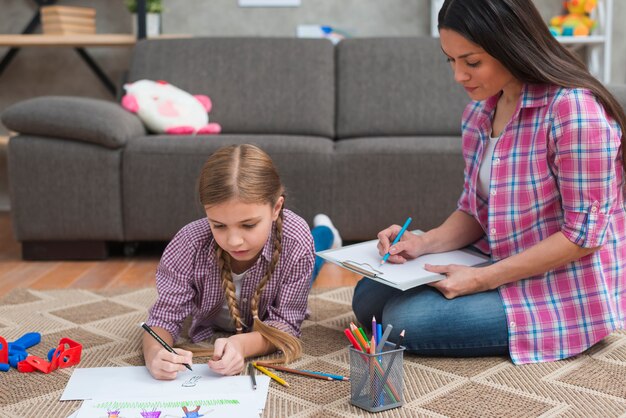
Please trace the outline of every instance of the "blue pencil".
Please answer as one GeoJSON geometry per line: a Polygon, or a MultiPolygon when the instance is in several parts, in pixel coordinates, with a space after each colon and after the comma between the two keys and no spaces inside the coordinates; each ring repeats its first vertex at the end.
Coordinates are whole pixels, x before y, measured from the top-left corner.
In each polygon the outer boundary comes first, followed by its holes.
{"type": "Polygon", "coordinates": [[[301,371],[322,376],[326,376],[336,380],[340,380],[347,381],[350,379],[348,378],[343,376],[326,373],[308,370],[302,369],[299,370],[301,371]]]}
{"type": "MultiPolygon", "coordinates": [[[[409,217],[404,224],[392,243],[391,246],[395,245],[399,241],[411,222],[413,218],[409,217]]],[[[387,252],[380,263],[381,267],[388,259],[391,253],[387,252]]]]}

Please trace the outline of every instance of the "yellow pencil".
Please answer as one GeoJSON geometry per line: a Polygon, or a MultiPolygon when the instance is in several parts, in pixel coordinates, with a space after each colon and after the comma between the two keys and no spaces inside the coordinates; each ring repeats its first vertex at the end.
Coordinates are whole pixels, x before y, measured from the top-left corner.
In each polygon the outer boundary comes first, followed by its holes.
{"type": "Polygon", "coordinates": [[[286,387],[290,386],[286,381],[268,370],[264,367],[259,365],[258,366],[256,362],[253,362],[252,365],[261,372],[273,379],[280,384],[286,387]]]}

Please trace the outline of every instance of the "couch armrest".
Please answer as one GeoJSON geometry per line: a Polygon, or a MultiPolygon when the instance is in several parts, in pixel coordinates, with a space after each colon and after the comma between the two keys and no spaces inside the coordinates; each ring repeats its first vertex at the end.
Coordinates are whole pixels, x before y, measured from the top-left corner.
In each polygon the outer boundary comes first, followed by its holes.
{"type": "Polygon", "coordinates": [[[118,104],[102,100],[76,97],[46,96],[22,101],[11,106],[2,113],[2,121],[8,129],[24,134],[70,139],[92,143],[113,149],[123,147],[130,138],[147,134],[146,130],[138,117],[126,111],[118,104]]]}

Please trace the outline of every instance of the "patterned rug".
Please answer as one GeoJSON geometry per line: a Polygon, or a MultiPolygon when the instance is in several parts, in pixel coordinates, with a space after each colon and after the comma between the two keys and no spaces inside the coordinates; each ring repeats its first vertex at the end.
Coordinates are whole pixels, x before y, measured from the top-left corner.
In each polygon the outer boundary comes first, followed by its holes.
{"type": "MultiPolygon", "coordinates": [[[[626,417],[626,332],[620,331],[613,334],[581,356],[555,363],[515,366],[505,357],[466,359],[423,358],[408,355],[404,357],[405,403],[403,407],[372,414],[349,404],[350,383],[318,380],[294,375],[287,376],[292,387],[286,388],[271,383],[264,417],[473,417],[626,417]]],[[[83,355],[79,367],[143,365],[138,324],[145,319],[147,309],[155,299],[155,291],[151,289],[109,291],[64,290],[52,291],[15,290],[0,301],[0,334],[10,342],[27,332],[36,331],[42,333],[42,342],[28,351],[45,359],[48,349],[56,346],[62,337],[71,338],[83,344],[83,355]]],[[[342,331],[354,318],[350,306],[352,287],[327,290],[314,289],[310,298],[311,318],[304,323],[303,334],[305,354],[293,367],[349,375],[349,359],[346,339],[342,331]]],[[[69,367],[47,375],[40,373],[20,373],[13,369],[6,373],[0,373],[0,417],[66,417],[81,406],[79,401],[58,402],[72,371],[69,367]]],[[[195,362],[205,362],[201,357],[195,362]]]]}

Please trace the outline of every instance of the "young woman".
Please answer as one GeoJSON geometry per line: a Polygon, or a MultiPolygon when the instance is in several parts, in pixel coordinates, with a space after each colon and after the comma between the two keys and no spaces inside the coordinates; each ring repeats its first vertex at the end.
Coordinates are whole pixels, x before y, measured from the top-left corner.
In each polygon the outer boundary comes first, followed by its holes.
{"type": "MultiPolygon", "coordinates": [[[[223,375],[237,374],[243,369],[246,358],[281,350],[287,363],[301,355],[300,326],[305,317],[308,295],[314,269],[314,241],[307,223],[294,213],[284,208],[284,188],[272,161],[266,153],[251,144],[221,148],[210,156],[202,170],[199,183],[199,196],[208,217],[189,224],[179,231],[166,248],[158,268],[156,278],[158,297],[146,321],[162,339],[171,345],[179,337],[183,322],[189,316],[193,317],[188,334],[193,342],[209,339],[217,329],[235,332],[231,337],[217,339],[214,344],[214,354],[208,364],[211,369],[223,375]]],[[[153,377],[160,379],[174,379],[178,371],[185,370],[184,364],[192,364],[192,352],[177,348],[175,354],[169,352],[147,333],[143,336],[143,349],[146,365],[153,377]]],[[[328,249],[339,236],[327,217],[318,215],[315,222],[327,225],[314,228],[313,234],[323,242],[316,250],[328,249]]]]}
{"type": "Polygon", "coordinates": [[[380,254],[391,252],[390,262],[401,263],[424,254],[458,249],[473,244],[492,258],[492,265],[476,268],[454,265],[426,266],[428,270],[443,274],[445,279],[403,293],[365,278],[358,283],[352,306],[361,323],[371,320],[372,315],[394,325],[394,330],[406,329],[405,345],[413,353],[428,355],[475,356],[508,353],[516,364],[556,360],[579,354],[615,330],[626,327],[626,216],[624,206],[624,111],[604,86],[589,74],[584,65],[554,39],[530,0],[446,0],[439,14],[440,47],[450,63],[455,78],[473,100],[463,114],[462,129],[465,181],[457,209],[442,225],[420,236],[404,234],[399,244],[389,247],[400,227],[394,225],[378,233],[380,254]]]}

